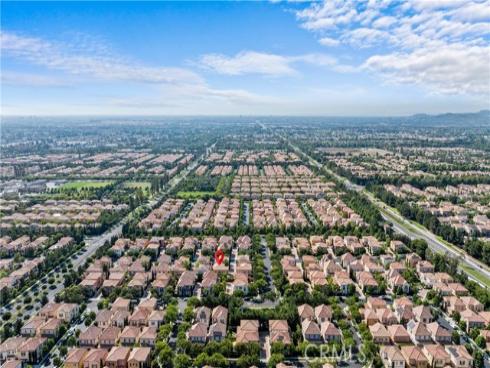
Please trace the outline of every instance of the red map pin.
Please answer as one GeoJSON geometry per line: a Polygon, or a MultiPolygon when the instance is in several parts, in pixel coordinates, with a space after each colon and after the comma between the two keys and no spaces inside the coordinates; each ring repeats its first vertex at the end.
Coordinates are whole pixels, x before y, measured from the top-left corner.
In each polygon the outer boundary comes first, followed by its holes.
{"type": "Polygon", "coordinates": [[[224,252],[220,249],[218,249],[215,253],[214,258],[215,256],[215,260],[218,265],[221,265],[225,257],[225,256],[224,252]]]}

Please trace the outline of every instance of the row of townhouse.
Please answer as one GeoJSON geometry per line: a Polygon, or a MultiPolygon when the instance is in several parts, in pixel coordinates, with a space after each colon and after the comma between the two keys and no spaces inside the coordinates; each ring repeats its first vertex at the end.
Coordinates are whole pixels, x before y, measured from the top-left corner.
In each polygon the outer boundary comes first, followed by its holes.
{"type": "Polygon", "coordinates": [[[8,236],[0,237],[0,254],[5,255],[10,257],[17,253],[23,254],[30,250],[36,250],[46,245],[49,239],[48,237],[44,236],[38,237],[31,240],[30,236],[25,235],[20,237],[13,240],[8,236]]]}
{"type": "Polygon", "coordinates": [[[217,165],[216,167],[215,165],[209,174],[209,175],[214,176],[226,176],[231,174],[233,170],[233,167],[230,165],[217,165]]]}
{"type": "Polygon", "coordinates": [[[257,176],[259,175],[259,171],[256,165],[240,165],[237,172],[238,177],[243,176],[257,176]]]}
{"type": "MultiPolygon", "coordinates": [[[[213,254],[218,247],[224,250],[230,249],[235,242],[232,236],[223,235],[218,238],[209,236],[200,239],[196,237],[171,237],[167,238],[161,237],[153,237],[149,239],[139,238],[133,240],[122,238],[117,240],[110,250],[117,256],[120,257],[128,250],[141,250],[150,251],[153,255],[158,256],[162,250],[168,255],[173,256],[182,253],[194,254],[197,249],[201,248],[203,253],[207,255],[213,254]]],[[[236,239],[236,244],[238,248],[246,251],[251,247],[251,238],[245,235],[236,239]]]]}
{"type": "Polygon", "coordinates": [[[222,306],[218,306],[212,309],[212,310],[204,306],[196,309],[195,314],[194,322],[186,334],[188,340],[194,343],[205,343],[208,341],[220,341],[226,338],[228,321],[228,309],[222,306]]]}
{"type": "Polygon", "coordinates": [[[136,347],[132,348],[121,346],[114,346],[109,350],[101,348],[76,348],[69,350],[64,363],[64,368],[149,368],[151,365],[151,349],[147,347],[136,347]]]}
{"type": "Polygon", "coordinates": [[[208,201],[200,200],[196,201],[186,217],[185,217],[180,220],[179,227],[183,228],[187,228],[196,231],[201,231],[210,223],[217,201],[213,199],[209,199],[208,201]]]}
{"type": "Polygon", "coordinates": [[[164,224],[171,219],[177,216],[181,210],[184,204],[184,200],[178,199],[167,199],[157,208],[151,211],[146,218],[142,219],[139,223],[139,227],[149,230],[158,229],[164,224]]]}
{"type": "Polygon", "coordinates": [[[0,298],[11,289],[16,288],[29,278],[37,276],[39,273],[41,265],[44,263],[45,258],[41,256],[30,260],[26,260],[21,264],[20,268],[16,269],[11,272],[7,276],[0,278],[0,298]]]}
{"type": "Polygon", "coordinates": [[[312,343],[335,342],[340,342],[342,338],[342,334],[332,321],[332,310],[330,306],[322,304],[317,306],[314,308],[306,303],[297,307],[297,309],[301,324],[301,329],[304,340],[312,343]]]}
{"type": "Polygon", "coordinates": [[[333,188],[334,184],[330,182],[325,182],[319,177],[309,177],[306,179],[300,176],[278,176],[271,174],[262,176],[250,176],[246,175],[242,176],[239,175],[235,177],[231,187],[231,194],[240,196],[245,199],[269,199],[278,198],[292,199],[297,197],[304,198],[321,198],[325,196],[334,196],[333,188]]]}
{"type": "Polygon", "coordinates": [[[328,200],[323,198],[318,200],[308,199],[307,203],[311,208],[320,221],[321,225],[331,228],[337,226],[346,226],[350,224],[357,226],[364,226],[366,225],[361,216],[356,213],[350,208],[338,197],[339,193],[336,193],[334,197],[328,200]]]}
{"type": "Polygon", "coordinates": [[[62,324],[69,324],[79,316],[79,307],[77,304],[65,303],[48,303],[38,311],[38,313],[23,325],[20,330],[20,335],[8,338],[0,344],[0,361],[16,360],[17,359],[25,363],[33,364],[37,363],[43,358],[47,344],[49,338],[56,340],[59,336],[62,324]]]}
{"type": "Polygon", "coordinates": [[[309,225],[309,223],[298,202],[293,199],[284,199],[280,198],[274,203],[270,200],[252,200],[252,223],[254,227],[258,229],[271,228],[282,226],[287,229],[293,226],[300,227],[305,227],[309,225]]]}
{"type": "Polygon", "coordinates": [[[421,347],[411,345],[397,346],[381,346],[380,353],[383,363],[386,368],[396,368],[415,367],[419,368],[440,367],[469,368],[473,366],[473,358],[468,352],[466,348],[462,345],[452,345],[446,346],[432,344],[421,347]]]}
{"type": "Polygon", "coordinates": [[[228,283],[227,288],[228,293],[231,294],[235,293],[236,291],[240,291],[246,295],[249,290],[249,282],[251,281],[252,273],[252,264],[249,255],[237,255],[235,263],[235,267],[232,274],[233,280],[232,282],[228,283]]]}

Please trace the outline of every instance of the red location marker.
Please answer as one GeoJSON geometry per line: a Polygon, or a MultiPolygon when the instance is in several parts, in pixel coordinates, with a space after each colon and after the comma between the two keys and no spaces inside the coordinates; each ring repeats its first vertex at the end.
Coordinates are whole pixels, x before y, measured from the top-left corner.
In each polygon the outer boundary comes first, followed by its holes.
{"type": "Polygon", "coordinates": [[[215,256],[215,260],[218,265],[221,265],[225,257],[225,256],[224,252],[220,249],[218,249],[215,253],[214,258],[215,256]]]}

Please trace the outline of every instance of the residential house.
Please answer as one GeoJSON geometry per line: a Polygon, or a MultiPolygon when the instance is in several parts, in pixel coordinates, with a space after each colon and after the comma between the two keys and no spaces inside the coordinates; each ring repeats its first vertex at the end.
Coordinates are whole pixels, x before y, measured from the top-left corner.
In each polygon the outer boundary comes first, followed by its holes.
{"type": "Polygon", "coordinates": [[[164,322],[165,312],[161,310],[153,310],[149,316],[148,319],[148,326],[157,328],[161,326],[164,322]]]}
{"type": "Polygon", "coordinates": [[[47,341],[47,339],[43,337],[30,337],[20,345],[18,349],[18,356],[20,360],[26,363],[31,364],[36,364],[41,360],[42,356],[43,350],[47,341]]]}
{"type": "Polygon", "coordinates": [[[450,365],[451,361],[449,353],[446,351],[442,345],[425,345],[422,349],[428,360],[429,366],[432,368],[443,368],[450,365]]]}
{"type": "Polygon", "coordinates": [[[84,358],[87,356],[88,350],[84,348],[73,348],[68,351],[68,352],[66,357],[64,361],[64,368],[83,368],[83,366],[84,358]]]}
{"type": "Polygon", "coordinates": [[[130,353],[127,361],[128,363],[128,368],[149,368],[150,366],[150,361],[151,349],[147,347],[136,347],[138,348],[133,348],[130,353]]]}
{"type": "Polygon", "coordinates": [[[315,315],[313,307],[307,304],[304,304],[297,307],[297,308],[300,320],[302,322],[306,320],[310,320],[314,319],[315,315]]]}
{"type": "Polygon", "coordinates": [[[270,343],[281,342],[284,344],[291,344],[291,340],[289,328],[288,324],[286,320],[269,320],[269,331],[270,343]]]}
{"type": "Polygon", "coordinates": [[[149,347],[154,347],[156,342],[157,336],[157,328],[155,327],[144,327],[141,332],[138,338],[140,346],[144,346],[149,347]]]}
{"type": "Polygon", "coordinates": [[[124,346],[132,346],[138,342],[138,338],[140,334],[140,327],[134,326],[126,326],[121,333],[119,337],[120,343],[124,346]]]}
{"type": "Polygon", "coordinates": [[[128,368],[128,359],[130,355],[131,350],[129,347],[125,347],[115,346],[109,352],[105,360],[105,363],[108,368],[128,368]]]}
{"type": "Polygon", "coordinates": [[[195,272],[191,271],[184,271],[180,276],[177,283],[176,288],[176,292],[178,296],[185,297],[192,296],[194,289],[196,281],[196,276],[195,272]]]}
{"type": "Polygon", "coordinates": [[[223,324],[227,325],[228,313],[228,309],[222,306],[217,306],[212,310],[211,319],[212,323],[216,323],[219,322],[223,324]]]}
{"type": "Polygon", "coordinates": [[[259,334],[258,330],[259,326],[259,320],[241,320],[237,330],[235,343],[237,344],[253,342],[259,342],[259,334]]]}
{"type": "Polygon", "coordinates": [[[219,341],[223,340],[226,336],[226,324],[223,323],[218,321],[219,322],[212,323],[209,327],[207,338],[211,341],[219,341]]]}
{"type": "Polygon", "coordinates": [[[105,349],[90,349],[84,359],[83,364],[83,368],[101,368],[105,367],[106,358],[109,352],[105,349]]]}
{"type": "Polygon", "coordinates": [[[466,309],[460,313],[461,318],[465,323],[466,321],[467,331],[469,331],[474,328],[481,329],[485,327],[486,323],[485,319],[478,314],[474,312],[470,309],[466,309]]]}
{"type": "Polygon", "coordinates": [[[369,326],[369,329],[373,339],[373,342],[377,344],[390,344],[391,340],[391,336],[386,327],[382,324],[378,322],[376,324],[369,326]]]}
{"type": "Polygon", "coordinates": [[[332,322],[328,321],[321,323],[321,333],[323,338],[325,342],[329,342],[334,341],[338,342],[340,341],[342,336],[341,332],[332,322]]]}
{"type": "Polygon", "coordinates": [[[401,352],[406,362],[409,367],[423,368],[427,368],[429,365],[428,359],[420,348],[416,346],[401,346],[401,352]]]}
{"type": "Polygon", "coordinates": [[[451,343],[452,339],[452,335],[447,329],[443,327],[437,322],[433,322],[426,325],[428,330],[431,334],[432,338],[436,343],[443,344],[447,344],[451,343]]]}
{"type": "Polygon", "coordinates": [[[121,333],[121,329],[118,327],[112,326],[108,326],[110,327],[105,328],[103,332],[101,333],[99,337],[99,341],[100,347],[110,348],[117,345],[118,340],[121,333]]]}
{"type": "Polygon", "coordinates": [[[89,326],[85,331],[81,332],[78,339],[79,343],[79,346],[84,347],[84,346],[89,347],[96,347],[99,343],[99,338],[102,333],[102,329],[98,327],[94,326],[89,326]]]}
{"type": "Polygon", "coordinates": [[[302,321],[302,333],[304,340],[311,342],[317,343],[321,343],[323,341],[322,337],[322,333],[320,329],[320,328],[316,322],[309,319],[306,319],[302,321]]]}
{"type": "Polygon", "coordinates": [[[56,339],[58,336],[60,328],[62,324],[62,320],[55,318],[50,318],[39,328],[39,332],[42,337],[51,338],[56,339]]]}
{"type": "Polygon", "coordinates": [[[401,352],[399,348],[395,346],[381,346],[380,349],[380,355],[382,359],[383,363],[386,368],[405,368],[405,359],[401,352]]]}
{"type": "Polygon", "coordinates": [[[4,361],[6,360],[15,358],[17,356],[18,348],[26,341],[25,337],[18,336],[14,336],[8,338],[0,344],[0,361],[4,361]]]}
{"type": "Polygon", "coordinates": [[[428,330],[426,326],[427,325],[422,322],[416,322],[415,320],[411,320],[407,325],[407,330],[409,333],[412,339],[416,344],[418,343],[422,344],[426,343],[430,343],[432,342],[431,338],[431,334],[428,330]]]}
{"type": "Polygon", "coordinates": [[[473,365],[473,358],[468,352],[464,345],[450,345],[446,347],[446,351],[449,353],[452,364],[455,368],[471,368],[473,365]]]}
{"type": "Polygon", "coordinates": [[[433,322],[434,319],[431,310],[429,306],[420,305],[420,306],[415,307],[414,306],[413,311],[415,318],[418,322],[422,322],[426,324],[433,322]]]}
{"type": "Polygon", "coordinates": [[[322,304],[314,308],[314,312],[317,322],[321,324],[328,321],[331,321],[332,317],[332,311],[331,307],[324,304],[322,304]]]}
{"type": "Polygon", "coordinates": [[[387,329],[390,335],[392,342],[396,344],[406,344],[411,342],[411,338],[408,332],[404,326],[400,324],[395,324],[387,327],[387,329]]]}
{"type": "Polygon", "coordinates": [[[188,340],[194,343],[204,343],[206,342],[207,334],[208,324],[203,322],[195,322],[190,328],[187,332],[187,336],[188,340]]]}

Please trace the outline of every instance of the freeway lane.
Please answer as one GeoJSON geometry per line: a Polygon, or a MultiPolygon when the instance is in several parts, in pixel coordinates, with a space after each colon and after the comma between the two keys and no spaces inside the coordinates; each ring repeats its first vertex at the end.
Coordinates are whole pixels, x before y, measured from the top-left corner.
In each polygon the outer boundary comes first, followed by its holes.
{"type": "MultiPolygon", "coordinates": [[[[483,286],[490,287],[490,270],[488,266],[467,254],[467,253],[455,246],[449,246],[439,239],[433,233],[421,226],[401,216],[395,209],[388,206],[373,196],[373,194],[364,191],[364,194],[374,203],[378,206],[384,218],[390,222],[396,230],[408,236],[413,239],[418,238],[425,240],[434,251],[443,254],[447,253],[454,257],[458,258],[460,262],[465,264],[475,272],[480,274],[484,277],[479,280],[473,274],[468,274],[468,277],[483,286]]],[[[467,273],[465,268],[460,269],[467,273]]]]}
{"type": "Polygon", "coordinates": [[[469,278],[484,287],[490,287],[490,268],[483,263],[472,257],[455,246],[449,246],[439,239],[431,232],[420,225],[415,225],[398,213],[395,209],[390,207],[383,202],[376,198],[362,186],[353,183],[345,178],[340,176],[322,165],[312,157],[307,154],[297,146],[293,144],[286,138],[281,136],[294,150],[308,159],[311,165],[323,170],[334,177],[345,185],[348,189],[356,191],[366,196],[380,211],[384,219],[393,225],[395,230],[413,239],[421,239],[426,240],[431,250],[443,254],[449,254],[459,259],[461,265],[460,270],[467,274],[469,278]]]}

